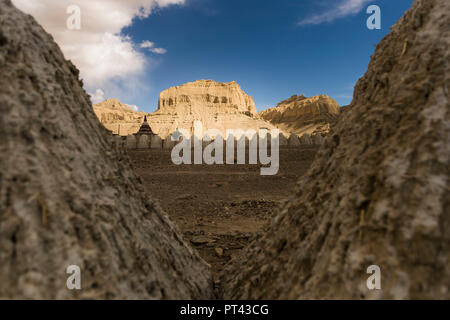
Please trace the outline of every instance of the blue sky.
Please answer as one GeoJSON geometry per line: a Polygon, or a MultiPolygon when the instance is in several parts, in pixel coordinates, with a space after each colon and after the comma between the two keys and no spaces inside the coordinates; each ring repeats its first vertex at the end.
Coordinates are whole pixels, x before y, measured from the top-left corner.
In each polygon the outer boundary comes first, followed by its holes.
{"type": "Polygon", "coordinates": [[[388,32],[390,28],[412,4],[412,0],[370,1],[360,13],[317,24],[299,25],[299,23],[312,16],[332,11],[336,1],[311,1],[289,0],[268,1],[262,0],[190,0],[184,5],[165,8],[157,11],[144,20],[136,19],[133,24],[122,31],[137,43],[149,39],[167,50],[167,54],[159,55],[150,52],[146,53],[155,63],[146,77],[149,87],[143,95],[125,102],[136,105],[148,112],[154,111],[157,105],[159,92],[169,87],[200,79],[212,79],[220,82],[237,81],[246,93],[252,95],[259,111],[272,106],[294,94],[316,95],[327,94],[343,105],[351,102],[354,84],[365,72],[376,45],[388,32]],[[367,15],[366,8],[375,3],[381,8],[382,30],[369,30],[366,26],[367,15]]]}
{"type": "Polygon", "coordinates": [[[123,102],[148,112],[156,111],[159,93],[167,88],[200,79],[211,79],[221,82],[237,81],[246,93],[252,95],[259,111],[274,106],[279,102],[295,94],[315,95],[326,94],[337,100],[341,106],[351,102],[354,84],[365,72],[376,45],[389,31],[390,27],[410,8],[413,0],[186,0],[13,0],[14,4],[24,11],[32,15],[52,34],[64,53],[80,70],[87,92],[91,93],[93,102],[100,102],[107,98],[118,98],[123,102]],[[365,24],[370,15],[365,12],[369,5],[378,5],[381,9],[381,30],[369,30],[365,24]],[[81,13],[79,28],[69,28],[67,23],[73,16],[70,8],[76,5],[81,13]]]}

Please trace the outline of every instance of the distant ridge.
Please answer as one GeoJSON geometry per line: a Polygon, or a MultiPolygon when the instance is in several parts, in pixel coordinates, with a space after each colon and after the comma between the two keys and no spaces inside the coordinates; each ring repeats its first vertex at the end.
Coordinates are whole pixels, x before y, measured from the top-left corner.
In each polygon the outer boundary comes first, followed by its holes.
{"type": "Polygon", "coordinates": [[[275,107],[260,112],[259,116],[263,119],[271,123],[284,131],[301,135],[305,133],[312,134],[317,133],[326,134],[330,131],[330,127],[337,119],[340,112],[338,103],[326,95],[321,95],[308,98],[303,95],[300,96],[294,95],[293,96],[281,102],[275,107]]]}

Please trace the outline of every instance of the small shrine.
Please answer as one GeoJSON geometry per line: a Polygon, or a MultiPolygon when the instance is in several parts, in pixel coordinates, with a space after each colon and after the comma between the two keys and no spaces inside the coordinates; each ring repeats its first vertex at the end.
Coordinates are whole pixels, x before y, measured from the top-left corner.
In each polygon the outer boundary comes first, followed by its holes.
{"type": "Polygon", "coordinates": [[[144,117],[144,121],[139,130],[135,135],[139,136],[146,135],[150,135],[150,136],[154,135],[154,134],[150,126],[147,121],[147,117],[145,115],[144,117]]]}

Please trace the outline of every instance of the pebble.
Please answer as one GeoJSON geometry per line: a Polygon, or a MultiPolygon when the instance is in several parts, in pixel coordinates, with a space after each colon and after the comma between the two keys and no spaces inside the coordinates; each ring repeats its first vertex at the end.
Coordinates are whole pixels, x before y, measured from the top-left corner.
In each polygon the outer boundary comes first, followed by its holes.
{"type": "Polygon", "coordinates": [[[193,238],[192,237],[191,242],[192,244],[197,245],[207,244],[208,243],[212,241],[208,238],[204,236],[198,236],[193,238]]]}
{"type": "Polygon", "coordinates": [[[223,255],[223,249],[219,247],[217,247],[216,249],[215,247],[215,252],[218,257],[222,257],[223,255]]]}

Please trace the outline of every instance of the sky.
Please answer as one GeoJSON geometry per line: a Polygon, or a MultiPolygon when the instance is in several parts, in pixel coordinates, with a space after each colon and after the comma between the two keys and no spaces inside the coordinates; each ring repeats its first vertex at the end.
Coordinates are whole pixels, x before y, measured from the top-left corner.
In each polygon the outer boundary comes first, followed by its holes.
{"type": "Polygon", "coordinates": [[[351,102],[355,83],[365,72],[376,45],[388,33],[390,28],[411,6],[413,0],[177,0],[12,0],[16,6],[35,17],[54,38],[64,53],[80,70],[86,89],[91,95],[94,103],[102,101],[107,98],[117,98],[138,111],[154,112],[157,108],[159,93],[167,88],[200,79],[210,79],[220,82],[236,81],[246,93],[253,97],[259,111],[271,107],[295,94],[310,96],[326,94],[343,106],[351,102]],[[371,4],[381,8],[381,29],[369,30],[365,24],[370,15],[366,11],[371,4]]]}

